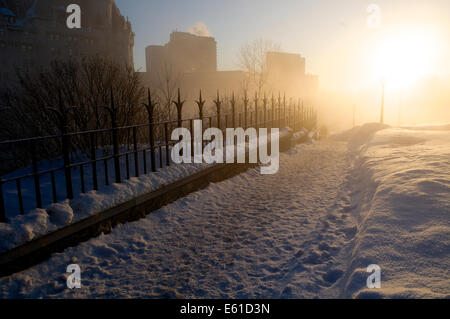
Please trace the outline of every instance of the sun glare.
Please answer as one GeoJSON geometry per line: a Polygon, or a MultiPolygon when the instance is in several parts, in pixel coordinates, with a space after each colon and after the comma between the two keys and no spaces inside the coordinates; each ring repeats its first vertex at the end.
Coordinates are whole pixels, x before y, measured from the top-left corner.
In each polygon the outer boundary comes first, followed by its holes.
{"type": "Polygon", "coordinates": [[[403,32],[388,35],[383,39],[374,53],[374,73],[375,79],[381,80],[385,80],[387,87],[394,89],[407,89],[423,77],[431,72],[434,54],[436,50],[433,35],[423,30],[403,32]]]}

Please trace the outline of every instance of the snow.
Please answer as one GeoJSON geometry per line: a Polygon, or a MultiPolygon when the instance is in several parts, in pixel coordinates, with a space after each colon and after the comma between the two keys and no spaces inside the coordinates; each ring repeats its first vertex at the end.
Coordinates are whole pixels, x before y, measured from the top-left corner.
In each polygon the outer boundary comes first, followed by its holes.
{"type": "Polygon", "coordinates": [[[429,130],[436,131],[446,131],[450,130],[450,124],[442,124],[438,125],[434,124],[421,124],[423,125],[419,125],[407,127],[402,127],[403,129],[416,130],[426,130],[431,131],[429,130]]]}
{"type": "MultiPolygon", "coordinates": [[[[9,219],[7,224],[0,224],[0,253],[11,249],[63,227],[128,201],[136,197],[150,192],[179,179],[193,174],[212,165],[204,163],[197,164],[191,163],[176,166],[170,158],[171,166],[160,169],[157,172],[126,180],[126,161],[124,155],[120,159],[122,183],[106,186],[103,161],[97,162],[97,168],[99,191],[90,191],[85,194],[81,194],[81,180],[79,168],[72,168],[72,183],[74,191],[74,199],[51,204],[52,200],[52,187],[49,173],[40,177],[42,199],[46,209],[31,209],[35,205],[34,182],[32,177],[21,179],[21,185],[25,215],[19,216],[19,205],[16,184],[11,182],[7,183],[3,186],[6,204],[6,212],[9,219]]],[[[65,178],[63,169],[55,172],[57,199],[65,198],[65,178]]],[[[38,163],[39,171],[45,171],[63,166],[62,160],[46,160],[38,163]]],[[[86,189],[91,189],[93,176],[91,165],[85,165],[84,172],[84,181],[86,189]]],[[[6,179],[29,175],[33,172],[30,166],[15,171],[2,177],[6,179]]],[[[280,141],[285,140],[289,141],[292,135],[292,130],[288,128],[281,128],[279,132],[280,141]]],[[[108,178],[110,182],[114,181],[114,163],[112,157],[108,162],[108,178]]],[[[267,146],[274,137],[274,133],[270,133],[259,145],[262,147],[267,146]]],[[[129,154],[130,175],[135,174],[134,161],[134,154],[129,154]]],[[[161,167],[159,150],[155,151],[156,167],[161,167]]],[[[141,171],[144,166],[143,156],[140,151],[138,160],[141,171]]],[[[166,162],[166,152],[163,146],[161,157],[164,167],[166,162]]],[[[73,154],[81,162],[87,162],[86,158],[79,154],[73,154]]],[[[105,157],[101,150],[97,150],[97,158],[105,157]]],[[[147,152],[147,166],[150,171],[149,152],[147,152]]],[[[245,151],[249,152],[249,144],[245,142],[245,151]]],[[[129,151],[122,147],[121,154],[129,151]]],[[[226,162],[226,150],[223,155],[226,162]]]]}
{"type": "Polygon", "coordinates": [[[216,183],[164,207],[139,221],[118,226],[112,232],[53,255],[49,260],[27,270],[0,280],[0,296],[4,298],[116,298],[120,297],[151,298],[169,297],[200,298],[433,298],[450,297],[450,276],[448,272],[450,261],[450,131],[441,126],[430,129],[394,128],[378,124],[367,124],[335,136],[329,140],[298,145],[281,155],[279,174],[261,176],[258,167],[220,183],[216,183]],[[66,288],[66,266],[79,263],[82,273],[82,289],[70,290],[66,288]],[[366,289],[367,267],[375,263],[381,267],[381,289],[366,289]]]}
{"type": "Polygon", "coordinates": [[[223,182],[212,184],[205,189],[191,194],[153,213],[140,221],[118,226],[112,232],[55,255],[49,260],[28,270],[0,281],[0,297],[182,297],[293,297],[297,296],[314,297],[320,290],[320,285],[329,286],[336,276],[334,272],[327,276],[332,258],[340,249],[332,239],[346,240],[347,232],[334,233],[330,227],[326,228],[324,221],[329,220],[328,224],[340,223],[347,224],[345,216],[329,219],[330,210],[340,206],[342,186],[345,182],[348,165],[345,144],[324,143],[314,144],[302,144],[281,155],[279,173],[274,175],[261,175],[258,167],[223,182]],[[86,289],[68,291],[65,287],[65,267],[74,262],[79,264],[82,270],[82,282],[86,289]],[[326,276],[318,286],[316,278],[326,276]],[[315,176],[317,171],[323,172],[320,176],[315,176]],[[28,287],[25,282],[33,282],[28,287]]]}
{"type": "MultiPolygon", "coordinates": [[[[105,185],[104,175],[99,173],[98,178],[100,187],[99,191],[90,191],[85,194],[80,193],[81,185],[79,173],[79,170],[73,170],[73,181],[75,196],[74,200],[66,200],[53,204],[48,204],[45,209],[29,209],[34,202],[34,188],[32,178],[26,179],[22,182],[23,199],[28,209],[24,216],[18,215],[18,202],[15,206],[17,195],[14,182],[5,184],[5,198],[8,204],[7,209],[9,220],[6,224],[0,223],[0,253],[6,251],[63,227],[120,204],[182,178],[193,174],[209,166],[205,164],[195,164],[175,165],[156,170],[157,172],[142,175],[138,178],[133,177],[118,184],[105,185]]],[[[41,187],[44,203],[49,203],[51,199],[51,186],[48,182],[50,176],[45,176],[41,181],[41,187]]],[[[64,173],[60,170],[55,176],[58,198],[64,197],[65,192],[64,173]]],[[[39,164],[39,170],[45,170],[62,164],[58,161],[45,161],[39,164]]],[[[27,174],[31,168],[27,167],[12,173],[4,177],[22,176],[27,174]]],[[[92,170],[85,168],[85,175],[86,187],[91,187],[92,177],[92,170]]],[[[111,159],[108,164],[110,173],[109,180],[113,183],[113,164],[111,159]]],[[[121,159],[121,174],[123,179],[126,169],[125,160],[121,159]]],[[[134,171],[134,157],[130,156],[131,175],[134,171]]],[[[98,162],[98,172],[103,172],[103,162],[98,162]]],[[[142,155],[140,157],[140,167],[143,167],[142,155]]],[[[165,152],[163,148],[163,160],[165,164],[165,152]]],[[[159,159],[158,151],[155,158],[159,159]]]]}
{"type": "MultiPolygon", "coordinates": [[[[20,210],[16,182],[8,182],[3,185],[4,194],[6,206],[6,214],[9,219],[19,215],[20,210]]],[[[34,210],[36,205],[33,176],[21,179],[21,185],[23,200],[25,214],[34,210]]],[[[50,174],[45,174],[40,176],[40,182],[43,206],[45,207],[49,206],[53,203],[51,179],[50,174]]],[[[64,170],[60,169],[55,172],[56,193],[58,202],[64,201],[66,197],[65,178],[64,170]]],[[[78,199],[81,195],[81,179],[80,168],[76,167],[71,169],[72,175],[72,181],[74,197],[78,199]]],[[[52,160],[43,160],[38,163],[38,171],[44,171],[64,167],[63,159],[54,159],[52,160]]],[[[103,191],[107,189],[106,182],[104,161],[97,161],[97,175],[99,191],[103,191]]],[[[93,190],[93,178],[92,165],[84,165],[84,181],[86,190],[93,190]]],[[[32,165],[16,170],[2,177],[4,179],[9,179],[24,176],[32,175],[32,165]]],[[[115,182],[114,160],[111,158],[107,160],[108,176],[109,183],[115,182]]],[[[72,153],[72,164],[88,162],[90,160],[85,155],[77,153],[72,153]]],[[[121,171],[121,179],[126,180],[126,159],[123,155],[119,160],[121,171]]],[[[134,153],[129,155],[130,176],[135,176],[134,165],[134,153]]],[[[101,148],[97,152],[97,158],[102,158],[111,156],[111,151],[105,154],[101,148]]],[[[144,162],[142,152],[138,153],[140,172],[143,172],[144,162]]],[[[159,152],[158,148],[155,152],[156,164],[157,168],[161,167],[159,152]]],[[[162,149],[162,161],[164,168],[166,161],[166,154],[164,146],[162,149]]],[[[146,154],[148,170],[150,170],[150,154],[147,150],[146,154]]],[[[121,147],[120,152],[125,153],[131,150],[125,147],[121,147]]],[[[140,146],[148,148],[148,145],[140,146]]]]}
{"type": "Polygon", "coordinates": [[[353,250],[349,256],[344,289],[346,297],[378,297],[441,298],[450,296],[450,276],[448,271],[450,263],[450,132],[448,126],[416,127],[409,129],[391,128],[379,131],[362,147],[356,161],[352,201],[359,231],[352,246],[353,250]],[[382,270],[382,290],[368,290],[359,277],[368,277],[365,268],[370,264],[378,264],[382,270]]]}

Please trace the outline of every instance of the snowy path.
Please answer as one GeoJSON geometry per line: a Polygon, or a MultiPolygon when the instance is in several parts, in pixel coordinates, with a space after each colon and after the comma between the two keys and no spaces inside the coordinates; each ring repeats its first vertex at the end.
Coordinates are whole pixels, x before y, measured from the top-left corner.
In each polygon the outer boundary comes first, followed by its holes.
{"type": "Polygon", "coordinates": [[[339,296],[340,292],[330,287],[345,273],[345,248],[356,233],[356,227],[350,214],[351,202],[349,195],[350,158],[345,143],[323,142],[314,144],[297,146],[287,153],[281,155],[279,174],[262,176],[257,168],[228,180],[210,186],[206,189],[192,194],[151,214],[145,220],[118,226],[111,234],[102,236],[53,256],[50,260],[21,273],[0,280],[0,297],[126,297],[273,298],[339,296]],[[81,266],[83,288],[73,291],[66,289],[66,266],[75,262],[81,266]]]}

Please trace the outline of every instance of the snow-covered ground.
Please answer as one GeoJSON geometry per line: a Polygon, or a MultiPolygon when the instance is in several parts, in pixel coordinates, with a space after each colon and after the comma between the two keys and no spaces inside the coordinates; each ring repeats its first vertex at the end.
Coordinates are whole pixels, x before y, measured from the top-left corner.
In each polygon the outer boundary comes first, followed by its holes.
{"type": "Polygon", "coordinates": [[[228,297],[236,298],[393,297],[450,297],[450,161],[450,131],[444,127],[431,130],[396,129],[371,123],[328,141],[299,145],[281,155],[279,174],[262,176],[257,168],[191,194],[159,210],[139,221],[118,226],[112,232],[56,254],[49,260],[30,269],[0,280],[0,296],[4,298],[20,297],[66,298],[77,297],[187,297],[207,298],[228,297]],[[72,263],[80,264],[83,288],[73,291],[66,288],[66,267],[72,263]],[[382,289],[366,289],[367,267],[370,263],[381,266],[382,289]]]}
{"type": "MultiPolygon", "coordinates": [[[[61,198],[65,198],[65,181],[64,172],[60,170],[55,173],[57,199],[62,201],[50,204],[52,200],[52,195],[50,175],[46,174],[40,178],[42,197],[45,208],[41,209],[32,209],[35,204],[34,183],[32,177],[21,179],[25,215],[19,215],[18,191],[14,182],[7,183],[3,186],[8,222],[0,224],[0,253],[4,252],[78,221],[124,203],[132,199],[155,190],[161,187],[205,169],[213,164],[200,163],[176,164],[169,158],[171,166],[166,166],[166,150],[163,146],[161,155],[157,150],[155,154],[157,167],[164,167],[153,172],[143,175],[144,160],[141,151],[138,158],[141,175],[127,180],[127,166],[125,156],[120,158],[122,184],[113,184],[114,178],[113,168],[114,164],[112,158],[108,159],[107,169],[110,185],[106,185],[105,174],[101,174],[105,169],[103,160],[97,163],[98,191],[91,190],[83,194],[81,190],[81,176],[79,167],[72,169],[72,183],[74,191],[74,200],[61,200],[61,198]]],[[[43,171],[58,168],[63,166],[62,160],[45,160],[39,163],[39,171],[43,171]]],[[[87,165],[83,173],[86,190],[92,189],[93,174],[91,165],[87,165]]],[[[26,176],[32,173],[32,167],[25,167],[2,177],[6,179],[22,176],[26,176]]],[[[290,142],[292,135],[292,130],[288,128],[281,128],[278,135],[280,142],[290,142]]],[[[129,170],[130,176],[135,176],[134,159],[134,154],[129,154],[129,170]]],[[[274,137],[273,133],[260,141],[259,146],[266,146],[274,137]]],[[[296,136],[305,136],[303,140],[311,140],[302,129],[296,136]]],[[[250,145],[244,142],[244,148],[248,153],[250,145]]],[[[226,162],[226,146],[223,152],[223,162],[226,162]]],[[[98,150],[97,159],[106,156],[98,150]]],[[[234,150],[237,154],[237,146],[231,146],[234,150]]],[[[147,162],[149,159],[150,155],[147,151],[147,162]]],[[[146,163],[150,172],[150,164],[146,163]]],[[[121,149],[123,154],[127,149],[121,149]]],[[[214,159],[207,162],[214,162],[214,159]]]]}

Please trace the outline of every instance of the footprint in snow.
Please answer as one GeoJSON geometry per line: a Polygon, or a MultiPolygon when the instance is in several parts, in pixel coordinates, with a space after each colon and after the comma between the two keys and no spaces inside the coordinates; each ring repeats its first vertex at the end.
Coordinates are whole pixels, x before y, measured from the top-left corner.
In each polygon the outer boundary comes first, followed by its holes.
{"type": "Polygon", "coordinates": [[[338,279],[342,277],[343,273],[343,271],[338,269],[328,271],[325,275],[324,273],[323,277],[322,277],[326,283],[330,286],[335,283],[338,279]]]}

